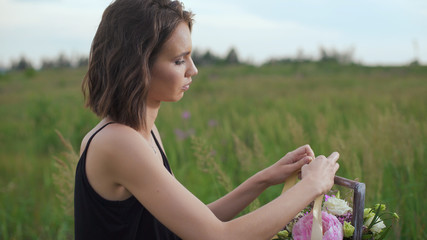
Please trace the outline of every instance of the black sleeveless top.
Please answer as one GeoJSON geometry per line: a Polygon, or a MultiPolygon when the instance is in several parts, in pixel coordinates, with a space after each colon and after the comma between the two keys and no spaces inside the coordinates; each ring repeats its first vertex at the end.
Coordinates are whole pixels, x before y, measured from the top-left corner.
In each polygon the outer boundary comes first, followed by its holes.
{"type": "MultiPolygon", "coordinates": [[[[94,136],[105,127],[113,122],[106,124],[96,131],[90,138],[84,151],[81,156],[76,169],[74,198],[75,238],[77,240],[140,240],[179,240],[180,238],[173,233],[157,220],[134,196],[122,201],[109,201],[97,194],[88,181],[85,168],[87,151],[94,136]]],[[[171,173],[169,164],[167,159],[153,132],[151,132],[157,146],[160,150],[165,168],[171,173]]]]}

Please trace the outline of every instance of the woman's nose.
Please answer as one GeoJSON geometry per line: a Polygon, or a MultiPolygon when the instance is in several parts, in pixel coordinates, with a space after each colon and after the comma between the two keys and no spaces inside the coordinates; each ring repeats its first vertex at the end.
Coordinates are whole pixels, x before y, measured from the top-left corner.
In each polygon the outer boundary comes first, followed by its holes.
{"type": "Polygon", "coordinates": [[[186,77],[190,77],[194,76],[198,74],[198,70],[194,63],[192,59],[191,59],[189,68],[186,73],[186,77]]]}

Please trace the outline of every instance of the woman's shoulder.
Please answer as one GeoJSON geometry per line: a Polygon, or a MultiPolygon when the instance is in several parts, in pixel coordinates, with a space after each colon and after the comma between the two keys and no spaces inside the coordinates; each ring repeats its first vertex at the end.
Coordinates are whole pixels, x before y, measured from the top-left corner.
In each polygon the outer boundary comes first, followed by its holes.
{"type": "Polygon", "coordinates": [[[126,145],[130,142],[139,143],[146,141],[136,130],[128,126],[119,123],[102,121],[86,134],[81,143],[80,152],[81,153],[83,152],[91,138],[93,136],[92,140],[90,143],[92,149],[103,149],[110,150],[118,148],[121,145],[126,145]]]}
{"type": "Polygon", "coordinates": [[[136,171],[143,172],[143,168],[150,157],[150,149],[148,143],[142,135],[132,128],[122,124],[116,123],[108,124],[102,121],[97,125],[84,137],[82,144],[82,152],[90,142],[85,156],[86,162],[86,174],[89,181],[95,191],[104,198],[110,200],[114,201],[127,199],[131,195],[124,185],[124,183],[129,184],[129,182],[124,181],[128,174],[132,174],[132,171],[136,171]],[[94,137],[90,140],[93,135],[94,137]]]}
{"type": "Polygon", "coordinates": [[[141,168],[137,166],[153,159],[152,148],[149,142],[136,130],[128,126],[117,123],[110,124],[106,126],[101,122],[86,135],[82,143],[82,150],[83,152],[89,140],[90,142],[86,157],[86,167],[88,176],[92,173],[92,176],[104,176],[109,175],[104,179],[120,178],[130,170],[128,169],[141,168]],[[91,142],[89,138],[96,133],[91,142]]]}

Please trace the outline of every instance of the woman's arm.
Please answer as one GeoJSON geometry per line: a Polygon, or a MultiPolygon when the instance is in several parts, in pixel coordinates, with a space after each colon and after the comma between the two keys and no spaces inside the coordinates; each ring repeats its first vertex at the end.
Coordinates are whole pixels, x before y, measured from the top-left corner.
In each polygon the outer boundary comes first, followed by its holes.
{"type": "Polygon", "coordinates": [[[267,188],[273,185],[282,183],[294,172],[300,169],[304,164],[308,164],[314,158],[314,154],[309,145],[305,145],[287,154],[273,165],[259,172],[244,182],[231,192],[214,202],[208,205],[212,212],[222,221],[228,221],[232,219],[245,208],[263,192],[267,188]]]}
{"type": "MultiPolygon", "coordinates": [[[[309,166],[302,167],[303,175],[303,180],[273,201],[249,214],[227,222],[223,222],[216,217],[211,210],[184,187],[169,173],[157,159],[148,143],[136,132],[129,128],[121,128],[117,127],[117,131],[104,131],[102,139],[98,138],[99,145],[103,148],[98,150],[98,157],[105,158],[102,171],[114,182],[124,187],[136,197],[157,219],[183,239],[246,239],[267,239],[272,236],[315,198],[319,194],[328,190],[332,185],[336,168],[334,164],[337,159],[316,158],[309,166]]],[[[96,151],[93,146],[91,151],[96,151]]]]}

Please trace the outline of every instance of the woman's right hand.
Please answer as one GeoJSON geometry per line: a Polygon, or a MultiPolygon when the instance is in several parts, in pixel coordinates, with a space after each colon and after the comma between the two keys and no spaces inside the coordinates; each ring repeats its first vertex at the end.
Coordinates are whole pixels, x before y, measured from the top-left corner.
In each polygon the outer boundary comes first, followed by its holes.
{"type": "Polygon", "coordinates": [[[301,170],[301,175],[302,179],[308,181],[316,187],[320,194],[324,194],[328,192],[332,187],[334,183],[334,177],[339,167],[337,161],[339,157],[339,152],[333,152],[330,156],[326,158],[325,156],[321,155],[317,157],[312,161],[308,164],[304,165],[301,170]]]}

